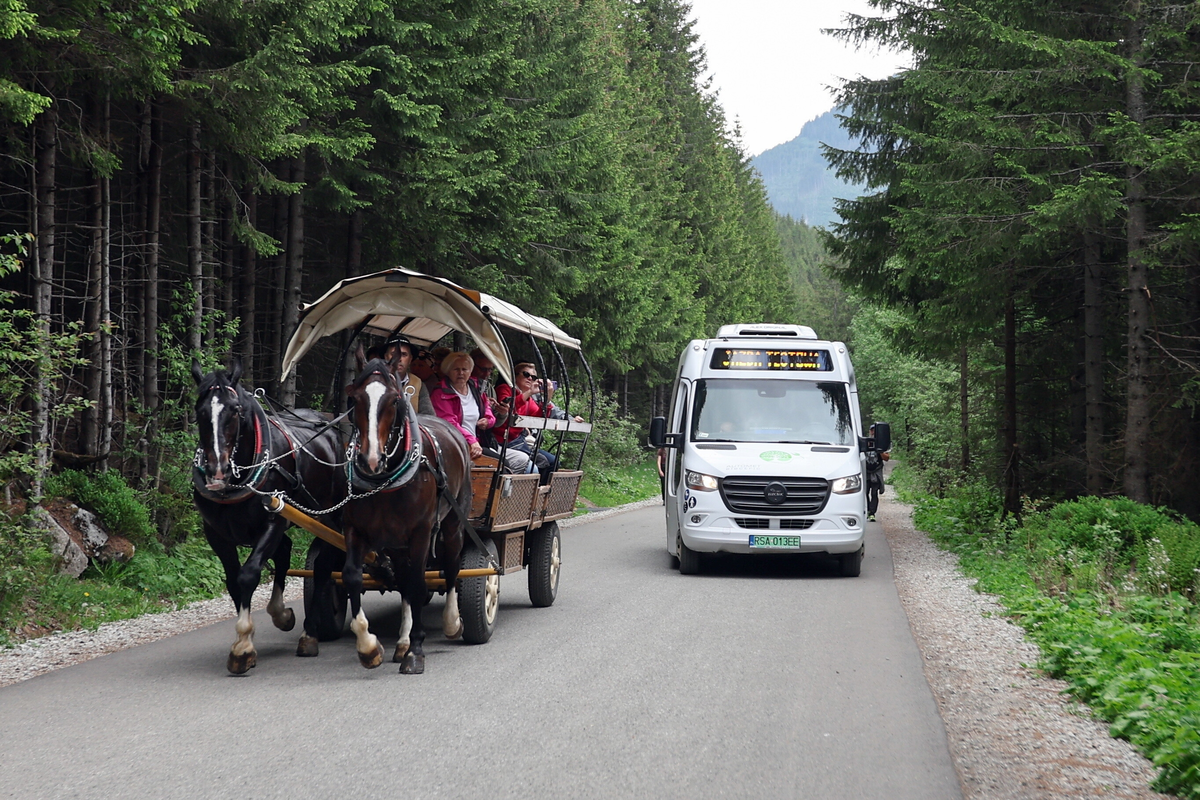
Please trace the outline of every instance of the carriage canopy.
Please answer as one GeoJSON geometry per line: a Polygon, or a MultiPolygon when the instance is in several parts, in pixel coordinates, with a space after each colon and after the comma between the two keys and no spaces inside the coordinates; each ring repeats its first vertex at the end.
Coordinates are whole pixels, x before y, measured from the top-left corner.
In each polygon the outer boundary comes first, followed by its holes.
{"type": "Polygon", "coordinates": [[[301,357],[322,338],[366,323],[365,331],[380,335],[400,332],[418,344],[431,345],[453,329],[470,335],[507,381],[512,381],[510,354],[500,327],[522,332],[574,350],[580,350],[580,342],[544,318],[529,314],[512,304],[487,294],[463,288],[448,280],[401,268],[393,269],[343,280],[301,311],[298,326],[287,347],[282,364],[282,375],[286,376],[301,357]]]}

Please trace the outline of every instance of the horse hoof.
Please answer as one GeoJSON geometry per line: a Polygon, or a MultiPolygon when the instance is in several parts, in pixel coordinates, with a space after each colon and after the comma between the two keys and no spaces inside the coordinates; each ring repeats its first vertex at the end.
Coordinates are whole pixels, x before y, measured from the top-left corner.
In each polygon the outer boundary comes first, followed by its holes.
{"type": "Polygon", "coordinates": [[[445,631],[446,638],[450,640],[455,640],[459,638],[463,635],[464,627],[465,627],[461,616],[457,621],[457,627],[453,631],[449,630],[445,631]]]}
{"type": "Polygon", "coordinates": [[[398,643],[397,645],[392,659],[393,663],[401,663],[405,655],[409,650],[409,643],[405,642],[406,643],[398,643]]]}
{"type": "Polygon", "coordinates": [[[410,652],[404,656],[399,670],[400,674],[421,674],[424,672],[425,660],[424,654],[417,654],[410,652]]]}
{"type": "Polygon", "coordinates": [[[299,657],[314,657],[319,655],[319,646],[317,638],[309,636],[306,634],[299,639],[296,654],[299,657]]]}
{"type": "Polygon", "coordinates": [[[296,623],[296,616],[293,609],[288,608],[278,619],[273,619],[275,626],[280,630],[287,632],[293,630],[296,623]]]}
{"type": "Polygon", "coordinates": [[[256,665],[256,651],[251,651],[240,656],[230,652],[227,663],[227,670],[234,675],[243,675],[256,665]]]}
{"type": "Polygon", "coordinates": [[[368,669],[372,669],[381,665],[383,658],[383,648],[377,644],[376,647],[372,652],[366,654],[359,652],[358,654],[361,665],[368,669]]]}

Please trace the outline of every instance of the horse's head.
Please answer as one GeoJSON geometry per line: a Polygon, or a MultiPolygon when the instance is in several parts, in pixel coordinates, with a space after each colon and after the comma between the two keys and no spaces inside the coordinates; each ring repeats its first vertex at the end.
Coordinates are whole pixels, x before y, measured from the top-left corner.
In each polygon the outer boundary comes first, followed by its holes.
{"type": "Polygon", "coordinates": [[[192,373],[197,385],[196,413],[206,486],[209,490],[220,491],[226,488],[234,449],[238,440],[242,417],[248,409],[238,385],[242,372],[241,359],[235,359],[230,371],[217,370],[204,375],[197,360],[192,362],[192,373]]]}
{"type": "Polygon", "coordinates": [[[395,361],[399,355],[398,350],[390,362],[377,357],[367,361],[360,344],[355,354],[360,375],[346,387],[347,396],[353,401],[353,418],[357,433],[358,445],[356,457],[360,471],[367,476],[379,475],[387,468],[387,455],[386,448],[395,425],[402,421],[397,419],[401,412],[399,402],[401,396],[398,382],[394,375],[395,361]]]}

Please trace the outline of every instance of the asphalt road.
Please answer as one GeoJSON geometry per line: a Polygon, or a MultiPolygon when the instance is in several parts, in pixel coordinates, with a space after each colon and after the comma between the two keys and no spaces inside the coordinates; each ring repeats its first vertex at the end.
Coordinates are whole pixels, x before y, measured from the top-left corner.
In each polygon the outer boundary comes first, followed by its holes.
{"type": "MultiPolygon", "coordinates": [[[[325,644],[316,660],[293,657],[299,630],[284,634],[256,613],[258,666],[243,678],[227,676],[224,659],[234,636],[232,620],[0,688],[0,798],[330,798],[335,796],[431,798],[960,798],[943,728],[892,579],[890,553],[877,525],[870,525],[862,578],[838,578],[835,561],[818,558],[727,557],[709,563],[701,576],[679,576],[665,553],[662,508],[654,507],[563,530],[564,565],[557,603],[547,610],[529,607],[524,573],[501,578],[501,612],[492,642],[478,647],[445,640],[440,632],[440,599],[428,609],[427,672],[403,677],[389,661],[372,672],[358,666],[351,636],[325,644]]],[[[370,594],[366,609],[389,657],[398,625],[398,596],[370,594]]]]}

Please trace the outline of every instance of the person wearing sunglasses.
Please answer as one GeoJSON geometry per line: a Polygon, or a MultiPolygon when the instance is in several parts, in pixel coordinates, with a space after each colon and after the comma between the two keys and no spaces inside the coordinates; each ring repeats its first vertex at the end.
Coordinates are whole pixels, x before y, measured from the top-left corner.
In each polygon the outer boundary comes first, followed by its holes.
{"type": "MultiPolygon", "coordinates": [[[[518,362],[515,366],[515,386],[504,384],[496,388],[496,412],[497,426],[494,430],[496,436],[509,448],[528,453],[534,460],[545,482],[557,466],[556,457],[547,450],[539,449],[535,452],[533,446],[527,441],[528,429],[508,426],[507,422],[516,416],[546,416],[558,419],[566,419],[566,414],[553,406],[550,400],[554,387],[539,378],[536,366],[529,362],[518,362]],[[545,406],[540,402],[540,397],[544,392],[545,406]]],[[[575,416],[574,421],[583,422],[582,417],[575,416]]]]}

